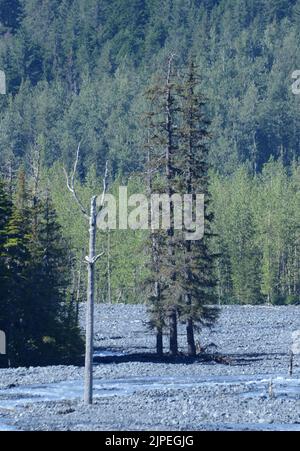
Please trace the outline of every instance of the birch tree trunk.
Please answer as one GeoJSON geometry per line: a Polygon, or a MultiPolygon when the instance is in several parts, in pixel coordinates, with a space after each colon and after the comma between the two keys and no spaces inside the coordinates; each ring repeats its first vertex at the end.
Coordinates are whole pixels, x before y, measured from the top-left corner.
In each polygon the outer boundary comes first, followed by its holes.
{"type": "Polygon", "coordinates": [[[89,230],[89,255],[87,260],[88,266],[88,276],[87,299],[86,322],[86,342],[85,365],[84,399],[84,403],[88,405],[92,404],[93,396],[93,356],[94,310],[94,301],[95,259],[96,237],[96,220],[97,216],[96,207],[96,196],[93,196],[91,200],[89,230]]]}

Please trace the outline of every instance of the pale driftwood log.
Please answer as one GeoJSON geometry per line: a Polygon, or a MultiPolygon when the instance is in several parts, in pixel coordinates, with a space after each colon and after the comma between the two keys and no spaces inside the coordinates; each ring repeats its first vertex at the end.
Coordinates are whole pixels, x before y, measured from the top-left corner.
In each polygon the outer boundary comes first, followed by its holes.
{"type": "Polygon", "coordinates": [[[73,171],[70,177],[68,175],[65,169],[64,170],[69,191],[71,192],[84,217],[89,221],[89,255],[85,257],[88,273],[87,296],[86,323],[86,338],[85,361],[84,384],[84,403],[90,406],[93,402],[93,344],[94,322],[94,307],[95,285],[95,265],[97,261],[103,254],[95,255],[96,245],[96,228],[97,216],[103,207],[105,198],[105,194],[107,187],[108,165],[106,162],[105,172],[103,180],[103,190],[99,208],[97,210],[97,196],[92,196],[90,204],[90,209],[89,214],[84,207],[75,189],[75,178],[79,159],[81,142],[79,143],[77,149],[73,171]]]}

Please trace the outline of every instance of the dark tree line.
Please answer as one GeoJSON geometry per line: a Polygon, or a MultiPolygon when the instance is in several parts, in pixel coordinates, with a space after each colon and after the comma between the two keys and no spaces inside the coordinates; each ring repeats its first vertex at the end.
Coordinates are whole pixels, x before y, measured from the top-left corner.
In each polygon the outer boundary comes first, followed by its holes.
{"type": "Polygon", "coordinates": [[[43,365],[56,363],[79,362],[83,351],[83,343],[77,323],[74,306],[71,299],[67,302],[67,289],[69,285],[69,252],[61,233],[61,229],[49,193],[33,198],[31,193],[27,186],[24,171],[19,172],[17,187],[11,199],[2,181],[0,186],[0,329],[5,332],[7,339],[7,353],[2,363],[10,366],[43,365]]]}

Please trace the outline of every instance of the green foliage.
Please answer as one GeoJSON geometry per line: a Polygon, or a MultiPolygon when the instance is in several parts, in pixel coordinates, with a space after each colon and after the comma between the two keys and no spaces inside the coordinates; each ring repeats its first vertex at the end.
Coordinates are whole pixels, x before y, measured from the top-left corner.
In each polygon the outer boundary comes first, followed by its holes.
{"type": "MultiPolygon", "coordinates": [[[[286,301],[299,298],[299,146],[300,134],[299,97],[291,93],[291,72],[300,67],[298,46],[300,35],[299,18],[300,0],[130,0],[85,0],[0,0],[0,69],[6,72],[8,95],[0,97],[0,172],[9,185],[8,201],[0,198],[0,247],[10,220],[9,250],[16,253],[14,263],[23,258],[20,245],[30,238],[30,231],[23,230],[16,200],[12,213],[9,206],[15,175],[22,165],[30,182],[32,174],[32,156],[36,149],[40,149],[44,188],[51,191],[62,233],[72,254],[69,296],[72,302],[87,236],[86,224],[67,193],[61,167],[71,168],[78,141],[82,140],[82,152],[79,164],[80,181],[78,189],[86,206],[92,193],[101,193],[104,162],[109,160],[112,191],[120,176],[126,184],[131,174],[142,169],[145,162],[143,147],[145,132],[141,114],[147,110],[144,92],[154,74],[165,70],[166,57],[171,51],[176,53],[179,79],[190,56],[194,56],[200,72],[202,88],[209,100],[205,107],[205,114],[211,118],[209,163],[213,166],[212,209],[216,213],[213,230],[218,236],[212,246],[212,252],[219,254],[216,266],[219,302],[276,302],[278,296],[286,301]]],[[[130,302],[141,301],[140,287],[147,276],[141,252],[147,241],[143,233],[115,231],[110,234],[109,251],[107,233],[99,233],[98,250],[105,253],[98,266],[98,300],[130,302]],[[109,270],[111,277],[109,290],[107,278],[109,270]]],[[[83,275],[81,282],[80,299],[85,299],[83,275]]]]}
{"type": "Polygon", "coordinates": [[[237,164],[247,162],[254,172],[259,171],[272,155],[276,160],[280,157],[289,165],[299,153],[299,101],[291,92],[291,74],[300,64],[298,47],[300,29],[298,23],[299,1],[248,0],[230,1],[226,0],[210,1],[132,0],[126,4],[123,0],[90,0],[83,2],[77,0],[49,1],[2,1],[0,23],[6,32],[0,36],[0,66],[6,73],[11,98],[1,99],[1,165],[11,157],[24,160],[39,136],[43,134],[45,141],[44,165],[49,166],[62,157],[69,166],[73,149],[79,139],[85,139],[82,161],[82,178],[93,164],[100,175],[104,159],[110,159],[114,174],[142,168],[141,153],[142,132],[139,122],[139,112],[144,108],[142,96],[151,76],[165,63],[165,57],[171,51],[176,52],[179,65],[186,64],[189,55],[193,53],[200,68],[203,88],[210,100],[207,107],[212,118],[212,136],[210,159],[215,168],[226,174],[233,172],[237,164]]]}
{"type": "Polygon", "coordinates": [[[1,243],[0,247],[1,261],[0,279],[1,295],[0,302],[1,306],[0,323],[1,329],[6,332],[8,347],[7,356],[10,365],[14,366],[38,364],[42,365],[67,362],[78,362],[83,351],[83,344],[73,311],[65,302],[68,279],[68,250],[63,240],[54,209],[48,194],[40,199],[35,198],[32,205],[30,193],[27,189],[24,172],[20,172],[15,199],[12,210],[1,185],[0,194],[2,219],[0,229],[1,243]]]}
{"type": "Polygon", "coordinates": [[[271,161],[263,167],[261,175],[254,177],[250,176],[245,168],[240,168],[230,179],[214,175],[212,189],[213,207],[216,219],[214,229],[217,236],[215,242],[216,250],[220,255],[217,267],[217,273],[219,277],[219,285],[218,289],[220,302],[235,300],[244,303],[289,303],[288,298],[296,302],[300,295],[299,258],[299,242],[300,238],[299,219],[300,202],[299,197],[299,164],[294,164],[289,172],[281,162],[271,161]]]}

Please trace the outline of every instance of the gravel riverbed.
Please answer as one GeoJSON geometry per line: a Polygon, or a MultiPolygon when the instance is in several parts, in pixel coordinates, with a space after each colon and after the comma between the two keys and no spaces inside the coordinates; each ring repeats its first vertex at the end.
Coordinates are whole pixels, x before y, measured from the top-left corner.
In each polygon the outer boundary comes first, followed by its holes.
{"type": "MultiPolygon", "coordinates": [[[[85,407],[81,402],[83,367],[57,366],[32,368],[0,369],[0,430],[231,430],[300,430],[300,355],[295,355],[292,377],[288,375],[289,353],[292,343],[292,332],[300,330],[300,307],[242,306],[230,306],[222,307],[220,318],[213,330],[203,330],[199,338],[202,346],[207,346],[210,353],[225,357],[224,361],[187,362],[182,359],[175,363],[157,362],[150,358],[155,346],[155,336],[147,327],[145,307],[126,305],[97,305],[95,323],[95,401],[93,406],[85,407]],[[135,354],[148,354],[150,359],[135,359],[135,354]]],[[[185,350],[185,329],[180,325],[179,340],[181,352],[185,350]]],[[[81,311],[81,323],[84,318],[84,307],[81,311]]],[[[164,337],[166,346],[168,337],[164,337]]]]}

